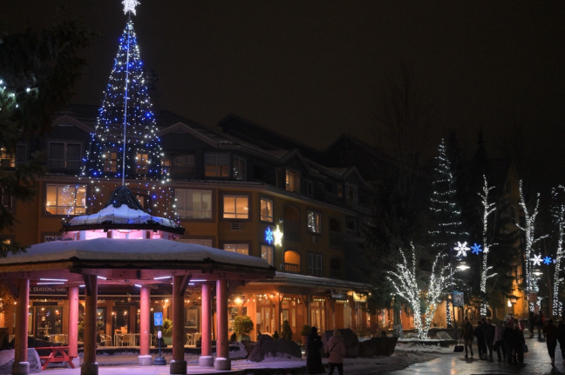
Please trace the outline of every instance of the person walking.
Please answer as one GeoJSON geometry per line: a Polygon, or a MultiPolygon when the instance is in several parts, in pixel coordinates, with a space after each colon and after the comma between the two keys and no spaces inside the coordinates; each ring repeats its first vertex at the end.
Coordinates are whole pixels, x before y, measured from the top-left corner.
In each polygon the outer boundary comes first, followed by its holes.
{"type": "Polygon", "coordinates": [[[328,374],[333,375],[334,370],[337,366],[338,374],[343,376],[343,358],[346,354],[346,349],[344,341],[340,332],[336,329],[334,329],[333,335],[326,344],[324,348],[324,353],[328,354],[329,372],[328,374]]]}
{"type": "MultiPolygon", "coordinates": [[[[486,324],[484,326],[484,337],[486,345],[486,347],[488,350],[488,356],[491,361],[493,358],[493,350],[495,338],[495,334],[496,328],[492,325],[491,320],[490,318],[486,320],[486,324]]],[[[486,354],[486,350],[485,348],[485,352],[486,354]]]]}
{"type": "Polygon", "coordinates": [[[464,322],[462,329],[462,335],[461,335],[464,341],[465,351],[465,358],[469,357],[468,356],[468,348],[469,348],[471,355],[472,358],[473,356],[472,344],[474,335],[473,328],[470,322],[469,321],[468,317],[465,317],[464,322]]]}
{"type": "Polygon", "coordinates": [[[312,327],[311,332],[308,336],[306,346],[307,361],[306,364],[308,374],[316,374],[325,373],[325,369],[322,363],[322,356],[320,351],[323,347],[323,344],[316,327],[312,327]]]}
{"type": "Polygon", "coordinates": [[[542,311],[540,310],[537,316],[536,322],[536,326],[538,331],[538,341],[542,341],[544,340],[543,335],[543,328],[544,324],[543,320],[544,320],[542,311]]]}
{"type": "Polygon", "coordinates": [[[506,358],[505,353],[505,348],[503,336],[504,326],[503,321],[500,320],[497,325],[495,329],[495,345],[494,347],[497,353],[499,363],[500,362],[501,362],[504,357],[504,359],[506,358]]]}
{"type": "Polygon", "coordinates": [[[514,349],[512,339],[513,327],[511,323],[507,323],[505,328],[503,332],[503,340],[505,347],[505,352],[506,361],[511,364],[513,362],[514,356],[514,349]]]}
{"type": "Polygon", "coordinates": [[[565,366],[565,323],[563,319],[563,318],[559,321],[558,328],[558,332],[557,337],[559,342],[562,355],[563,362],[562,362],[565,366]]]}
{"type": "Polygon", "coordinates": [[[483,322],[479,321],[477,326],[474,331],[474,334],[477,340],[477,344],[479,357],[487,356],[486,355],[486,346],[484,332],[484,327],[483,322]]]}
{"type": "Polygon", "coordinates": [[[528,322],[529,328],[530,337],[528,338],[532,339],[534,336],[534,327],[535,319],[533,311],[530,311],[529,314],[529,318],[528,322]]]}
{"type": "Polygon", "coordinates": [[[519,328],[518,323],[515,322],[514,327],[512,331],[512,343],[514,354],[513,358],[513,362],[518,362],[523,365],[524,361],[524,349],[525,339],[523,333],[519,328]]]}
{"type": "Polygon", "coordinates": [[[545,337],[548,351],[551,361],[551,365],[554,366],[555,364],[555,351],[557,344],[558,333],[558,329],[553,323],[552,319],[549,319],[547,325],[543,328],[543,332],[545,337]]]}

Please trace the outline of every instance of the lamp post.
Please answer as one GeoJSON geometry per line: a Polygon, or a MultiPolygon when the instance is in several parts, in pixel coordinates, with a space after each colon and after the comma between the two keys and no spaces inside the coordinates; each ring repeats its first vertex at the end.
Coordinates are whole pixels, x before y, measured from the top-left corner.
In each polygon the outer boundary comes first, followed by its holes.
{"type": "MultiPolygon", "coordinates": [[[[467,246],[466,242],[462,243],[458,242],[456,247],[452,247],[449,254],[450,258],[450,267],[451,289],[451,302],[452,300],[453,313],[455,313],[455,303],[454,305],[455,296],[453,278],[453,259],[452,254],[453,256],[453,249],[458,251],[457,258],[467,256],[466,252],[470,250],[467,246]]],[[[469,268],[464,261],[461,261],[457,267],[456,265],[456,269],[463,271],[469,268]]],[[[455,339],[457,342],[457,322],[454,315],[454,322],[453,320],[454,327],[454,331],[455,339]]]]}

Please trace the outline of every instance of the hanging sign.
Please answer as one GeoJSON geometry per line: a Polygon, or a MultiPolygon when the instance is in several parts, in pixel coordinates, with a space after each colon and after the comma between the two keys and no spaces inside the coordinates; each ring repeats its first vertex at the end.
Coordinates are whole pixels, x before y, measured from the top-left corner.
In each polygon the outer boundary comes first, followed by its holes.
{"type": "Polygon", "coordinates": [[[155,312],[154,315],[154,325],[157,326],[163,326],[163,313],[161,312],[155,312]]]}
{"type": "Polygon", "coordinates": [[[456,307],[463,307],[464,305],[464,292],[453,291],[453,305],[456,307]]]}

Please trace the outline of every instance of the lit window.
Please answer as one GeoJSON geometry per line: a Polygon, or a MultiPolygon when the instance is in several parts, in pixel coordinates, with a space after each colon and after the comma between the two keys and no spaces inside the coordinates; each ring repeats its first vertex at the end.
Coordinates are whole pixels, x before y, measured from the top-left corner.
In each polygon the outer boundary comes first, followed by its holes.
{"type": "Polygon", "coordinates": [[[51,235],[49,236],[45,236],[44,238],[44,242],[50,242],[63,240],[61,236],[51,235]]]}
{"type": "Polygon", "coordinates": [[[274,254],[274,250],[273,246],[263,245],[261,245],[261,258],[264,259],[272,266],[274,265],[274,260],[273,258],[274,254]]]}
{"type": "Polygon", "coordinates": [[[212,240],[210,239],[178,239],[177,241],[190,244],[193,244],[205,246],[212,247],[212,240]]]}
{"type": "Polygon", "coordinates": [[[137,153],[136,156],[136,173],[139,174],[146,174],[148,171],[149,161],[148,157],[148,153],[137,153]]]}
{"type": "Polygon", "coordinates": [[[309,231],[313,232],[314,233],[320,233],[322,232],[321,221],[321,214],[312,211],[308,211],[307,216],[307,224],[309,231]]]}
{"type": "Polygon", "coordinates": [[[248,255],[249,253],[249,245],[245,243],[232,243],[228,244],[224,244],[224,250],[238,253],[248,255]]]}
{"type": "Polygon", "coordinates": [[[300,271],[300,254],[295,251],[290,250],[286,250],[284,254],[284,266],[285,272],[295,272],[299,273],[300,271]]]}
{"type": "Polygon", "coordinates": [[[51,142],[49,145],[49,168],[54,169],[62,169],[77,170],[80,168],[81,154],[81,144],[77,143],[59,142],[51,142]]]}
{"type": "Polygon", "coordinates": [[[241,219],[248,219],[249,215],[248,196],[238,196],[226,195],[223,197],[224,207],[223,205],[224,211],[223,216],[224,218],[241,219]]]}
{"type": "Polygon", "coordinates": [[[0,167],[5,168],[11,168],[15,167],[15,155],[12,153],[7,153],[6,148],[0,148],[0,167]]]}
{"type": "Polygon", "coordinates": [[[235,157],[233,159],[233,178],[237,180],[245,180],[246,178],[246,161],[242,159],[235,157]]]}
{"type": "Polygon", "coordinates": [[[268,199],[261,198],[261,221],[269,222],[273,223],[273,201],[268,199]]]}
{"type": "Polygon", "coordinates": [[[162,158],[161,161],[161,173],[162,175],[166,175],[170,172],[171,160],[170,158],[162,158]]]}
{"type": "Polygon", "coordinates": [[[346,199],[347,203],[352,204],[358,204],[357,187],[352,185],[347,184],[346,187],[346,199]]]}
{"type": "Polygon", "coordinates": [[[308,273],[309,275],[318,276],[322,276],[322,255],[308,253],[308,273]]]}
{"type": "Polygon", "coordinates": [[[205,177],[229,177],[229,157],[225,155],[213,155],[209,154],[205,156],[205,177]]]}
{"type": "Polygon", "coordinates": [[[65,185],[47,184],[46,207],[46,213],[56,215],[77,215],[86,213],[86,186],[65,185]]]}
{"type": "Polygon", "coordinates": [[[286,170],[286,190],[289,191],[294,192],[298,192],[300,189],[300,173],[294,172],[295,171],[286,170]]]}
{"type": "Polygon", "coordinates": [[[104,171],[107,172],[117,172],[117,154],[119,154],[115,151],[110,151],[103,154],[104,164],[104,171]]]}
{"type": "Polygon", "coordinates": [[[176,210],[181,218],[194,219],[212,219],[212,190],[201,190],[179,189],[175,189],[175,198],[176,210]]]}

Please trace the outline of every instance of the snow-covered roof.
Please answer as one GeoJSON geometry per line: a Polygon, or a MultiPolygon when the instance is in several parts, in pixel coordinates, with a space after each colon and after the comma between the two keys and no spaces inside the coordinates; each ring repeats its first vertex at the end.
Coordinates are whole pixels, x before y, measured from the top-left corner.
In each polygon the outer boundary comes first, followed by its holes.
{"type": "Polygon", "coordinates": [[[32,245],[24,253],[9,255],[5,258],[0,258],[0,265],[5,265],[47,262],[57,262],[73,260],[84,261],[99,261],[110,262],[114,261],[145,262],[163,263],[168,262],[179,262],[179,268],[183,268],[180,262],[214,262],[222,264],[270,269],[269,263],[264,259],[205,246],[161,239],[120,239],[98,238],[97,239],[73,241],[55,241],[32,245]]]}
{"type": "MultiPolygon", "coordinates": [[[[277,271],[273,280],[269,280],[269,284],[277,284],[310,287],[321,287],[325,289],[333,288],[336,289],[343,289],[361,291],[371,291],[372,287],[370,284],[348,281],[338,279],[321,277],[281,272],[277,271]]],[[[264,284],[264,281],[256,281],[249,284],[264,284]]]]}

